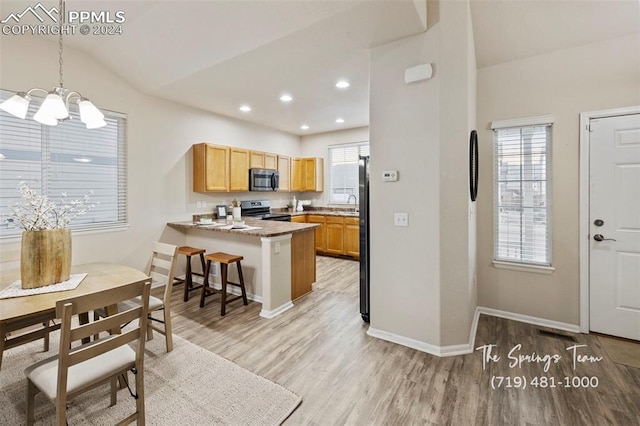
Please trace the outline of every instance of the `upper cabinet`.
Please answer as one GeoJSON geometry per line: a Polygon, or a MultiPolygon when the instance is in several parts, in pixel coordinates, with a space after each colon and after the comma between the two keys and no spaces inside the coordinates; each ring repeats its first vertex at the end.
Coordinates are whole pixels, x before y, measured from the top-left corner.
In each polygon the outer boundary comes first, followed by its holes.
{"type": "Polygon", "coordinates": [[[264,159],[265,157],[264,164],[264,168],[266,169],[279,170],[278,165],[278,155],[269,153],[264,153],[264,159]]]}
{"type": "Polygon", "coordinates": [[[275,154],[268,153],[257,151],[250,151],[250,168],[259,168],[277,170],[278,168],[278,156],[275,154]]]}
{"type": "Polygon", "coordinates": [[[313,191],[320,192],[324,190],[324,160],[321,158],[304,158],[303,161],[304,176],[303,181],[303,187],[302,191],[313,191]]]}
{"type": "Polygon", "coordinates": [[[231,147],[229,150],[229,168],[230,172],[229,177],[229,191],[249,191],[249,150],[231,147]]]}
{"type": "Polygon", "coordinates": [[[279,191],[291,191],[291,158],[286,156],[277,156],[277,169],[279,172],[279,191]]]}
{"type": "Polygon", "coordinates": [[[265,154],[262,152],[254,151],[250,151],[250,162],[249,167],[252,168],[265,168],[265,154]]]}
{"type": "Polygon", "coordinates": [[[229,147],[201,143],[193,145],[193,192],[225,191],[229,191],[229,147]]]}
{"type": "Polygon", "coordinates": [[[249,168],[263,168],[279,171],[279,191],[294,191],[298,192],[311,191],[324,191],[324,158],[295,158],[257,151],[251,151],[240,148],[203,143],[193,144],[193,192],[243,192],[249,190],[249,168]]]}
{"type": "Polygon", "coordinates": [[[303,191],[304,185],[304,164],[303,159],[297,158],[291,158],[291,170],[290,174],[291,178],[291,191],[303,191]]]}

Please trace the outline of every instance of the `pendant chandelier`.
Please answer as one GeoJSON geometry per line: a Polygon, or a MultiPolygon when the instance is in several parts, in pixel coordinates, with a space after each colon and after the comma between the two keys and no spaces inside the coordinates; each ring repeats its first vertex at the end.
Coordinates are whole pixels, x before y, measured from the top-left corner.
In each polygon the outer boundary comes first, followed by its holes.
{"type": "Polygon", "coordinates": [[[70,120],[69,105],[75,102],[78,106],[81,121],[85,124],[87,129],[96,129],[107,125],[102,112],[86,98],[79,93],[68,89],[63,86],[63,54],[62,25],[63,17],[62,0],[59,1],[59,18],[58,22],[59,32],[59,86],[55,87],[50,91],[39,88],[33,88],[25,92],[19,92],[7,100],[0,104],[0,109],[5,111],[21,119],[25,119],[31,99],[31,94],[39,92],[47,95],[46,97],[33,117],[35,121],[46,125],[55,126],[61,121],[70,120]]]}

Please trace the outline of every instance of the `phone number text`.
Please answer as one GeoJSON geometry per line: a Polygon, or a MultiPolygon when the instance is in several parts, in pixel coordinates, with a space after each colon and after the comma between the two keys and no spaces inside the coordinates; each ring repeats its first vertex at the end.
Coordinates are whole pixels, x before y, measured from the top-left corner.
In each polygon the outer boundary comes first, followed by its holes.
{"type": "Polygon", "coordinates": [[[562,377],[546,376],[536,376],[532,378],[528,378],[524,376],[491,376],[491,389],[509,388],[524,389],[528,387],[541,388],[597,388],[599,385],[599,379],[595,376],[566,376],[562,377]]]}

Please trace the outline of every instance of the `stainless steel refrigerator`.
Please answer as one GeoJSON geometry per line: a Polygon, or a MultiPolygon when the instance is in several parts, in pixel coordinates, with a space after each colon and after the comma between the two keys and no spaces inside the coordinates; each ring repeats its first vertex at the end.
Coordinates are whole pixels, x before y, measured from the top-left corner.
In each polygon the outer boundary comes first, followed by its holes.
{"type": "Polygon", "coordinates": [[[369,156],[360,156],[359,163],[359,204],[360,262],[360,311],[363,321],[370,322],[370,262],[369,201],[369,156]]]}

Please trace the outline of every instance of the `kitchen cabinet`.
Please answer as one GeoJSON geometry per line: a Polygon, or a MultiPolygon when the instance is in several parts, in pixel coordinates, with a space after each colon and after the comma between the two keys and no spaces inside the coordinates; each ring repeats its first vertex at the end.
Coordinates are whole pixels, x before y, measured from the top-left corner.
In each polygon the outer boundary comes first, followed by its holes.
{"type": "Polygon", "coordinates": [[[283,192],[294,191],[300,192],[307,191],[324,191],[324,158],[296,158],[258,151],[251,151],[247,149],[203,143],[193,144],[193,192],[244,192],[249,190],[249,168],[264,168],[279,171],[280,178],[279,191],[283,192]]]}
{"type": "Polygon", "coordinates": [[[249,166],[251,168],[260,168],[276,170],[278,169],[278,156],[275,154],[268,153],[257,151],[250,151],[249,166]]]}
{"type": "Polygon", "coordinates": [[[268,169],[277,170],[278,170],[278,156],[275,154],[268,153],[264,153],[264,168],[268,169]]]}
{"type": "Polygon", "coordinates": [[[277,156],[277,169],[279,172],[279,191],[284,192],[290,191],[291,187],[291,158],[284,156],[277,156]]]}
{"type": "Polygon", "coordinates": [[[303,160],[303,191],[310,191],[321,192],[324,188],[324,162],[322,158],[304,158],[303,160]]]}
{"type": "Polygon", "coordinates": [[[316,261],[314,249],[314,234],[309,231],[305,232],[299,232],[292,234],[291,243],[291,300],[294,300],[312,291],[312,285],[316,280],[316,261]]]}
{"type": "Polygon", "coordinates": [[[319,215],[307,215],[306,219],[307,223],[317,223],[322,226],[315,228],[315,243],[317,252],[323,253],[327,251],[327,237],[326,220],[325,216],[319,215]]]}
{"type": "Polygon", "coordinates": [[[306,223],[319,223],[321,226],[315,229],[316,251],[319,254],[324,254],[340,256],[348,256],[354,258],[359,258],[359,217],[350,217],[329,215],[313,214],[292,216],[292,222],[304,222],[303,218],[306,216],[306,223]]]}
{"type": "Polygon", "coordinates": [[[193,192],[229,191],[229,147],[221,146],[203,143],[193,145],[193,162],[193,192]]]}
{"type": "Polygon", "coordinates": [[[306,215],[300,215],[296,216],[292,216],[291,218],[291,222],[300,223],[307,223],[307,220],[306,215]]]}
{"type": "Polygon", "coordinates": [[[326,216],[326,252],[330,254],[340,255],[344,254],[344,222],[342,217],[334,216],[326,216]]]}
{"type": "Polygon", "coordinates": [[[359,217],[344,217],[344,235],[343,233],[344,240],[344,254],[350,256],[354,257],[359,258],[359,246],[360,242],[359,229],[359,217]]]}
{"type": "Polygon", "coordinates": [[[265,168],[265,153],[263,152],[254,151],[250,151],[249,167],[252,168],[265,168]]]}
{"type": "Polygon", "coordinates": [[[304,187],[304,178],[303,180],[304,172],[304,166],[303,159],[299,158],[291,158],[291,191],[303,191],[304,187]]]}
{"type": "Polygon", "coordinates": [[[249,191],[249,150],[231,147],[229,150],[229,167],[230,171],[229,176],[229,191],[249,191]]]}

